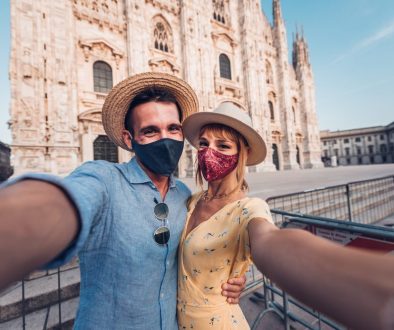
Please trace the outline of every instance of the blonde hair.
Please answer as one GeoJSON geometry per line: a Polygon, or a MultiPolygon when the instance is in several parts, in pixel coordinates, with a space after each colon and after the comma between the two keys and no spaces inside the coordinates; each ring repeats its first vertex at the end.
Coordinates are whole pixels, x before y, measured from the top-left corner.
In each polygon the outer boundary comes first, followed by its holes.
{"type": "MultiPolygon", "coordinates": [[[[232,193],[240,189],[244,190],[248,190],[248,185],[244,178],[246,165],[247,160],[248,146],[246,139],[237,131],[230,127],[220,124],[209,124],[202,127],[200,131],[199,138],[206,132],[208,132],[218,138],[228,139],[236,143],[239,156],[237,165],[236,170],[236,178],[238,183],[235,189],[230,193],[232,193]]],[[[196,183],[202,190],[203,184],[203,178],[202,171],[196,157],[196,183]]]]}

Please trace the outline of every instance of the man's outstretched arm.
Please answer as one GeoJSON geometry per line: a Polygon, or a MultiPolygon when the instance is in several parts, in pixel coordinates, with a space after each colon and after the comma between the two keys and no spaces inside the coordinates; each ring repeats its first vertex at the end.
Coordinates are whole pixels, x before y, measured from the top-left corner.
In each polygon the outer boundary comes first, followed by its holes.
{"type": "Polygon", "coordinates": [[[16,279],[20,279],[26,274],[51,261],[69,246],[78,233],[79,227],[78,214],[72,203],[61,189],[52,184],[36,180],[25,180],[0,190],[0,290],[16,279]]]}

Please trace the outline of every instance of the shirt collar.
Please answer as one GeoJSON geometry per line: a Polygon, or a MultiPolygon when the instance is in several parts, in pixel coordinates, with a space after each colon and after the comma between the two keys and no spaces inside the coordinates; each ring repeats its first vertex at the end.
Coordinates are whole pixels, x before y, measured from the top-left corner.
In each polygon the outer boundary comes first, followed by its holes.
{"type": "MultiPolygon", "coordinates": [[[[136,160],[136,157],[133,157],[129,162],[127,165],[127,176],[130,182],[130,183],[134,184],[145,183],[149,183],[153,186],[155,185],[152,181],[136,160]]],[[[169,187],[173,189],[176,185],[176,183],[175,178],[173,174],[171,174],[170,179],[170,183],[169,187]]]]}

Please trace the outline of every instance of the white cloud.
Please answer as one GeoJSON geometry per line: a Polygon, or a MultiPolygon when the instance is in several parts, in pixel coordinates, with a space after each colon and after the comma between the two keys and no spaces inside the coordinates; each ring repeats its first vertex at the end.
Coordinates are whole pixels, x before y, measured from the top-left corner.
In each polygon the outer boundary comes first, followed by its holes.
{"type": "Polygon", "coordinates": [[[337,57],[337,59],[336,57],[332,63],[332,64],[336,64],[356,53],[377,43],[393,35],[394,35],[394,19],[379,30],[373,34],[365,38],[353,46],[349,51],[345,52],[337,57]]]}

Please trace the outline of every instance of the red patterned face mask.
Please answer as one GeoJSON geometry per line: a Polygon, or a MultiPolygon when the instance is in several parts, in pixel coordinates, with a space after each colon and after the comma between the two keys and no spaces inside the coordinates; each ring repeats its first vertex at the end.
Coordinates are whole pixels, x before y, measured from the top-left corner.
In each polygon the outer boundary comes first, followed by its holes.
{"type": "Polygon", "coordinates": [[[215,150],[211,148],[205,148],[198,151],[198,162],[205,180],[209,182],[220,179],[224,178],[228,174],[236,168],[238,161],[238,154],[232,155],[226,155],[215,150]]]}

